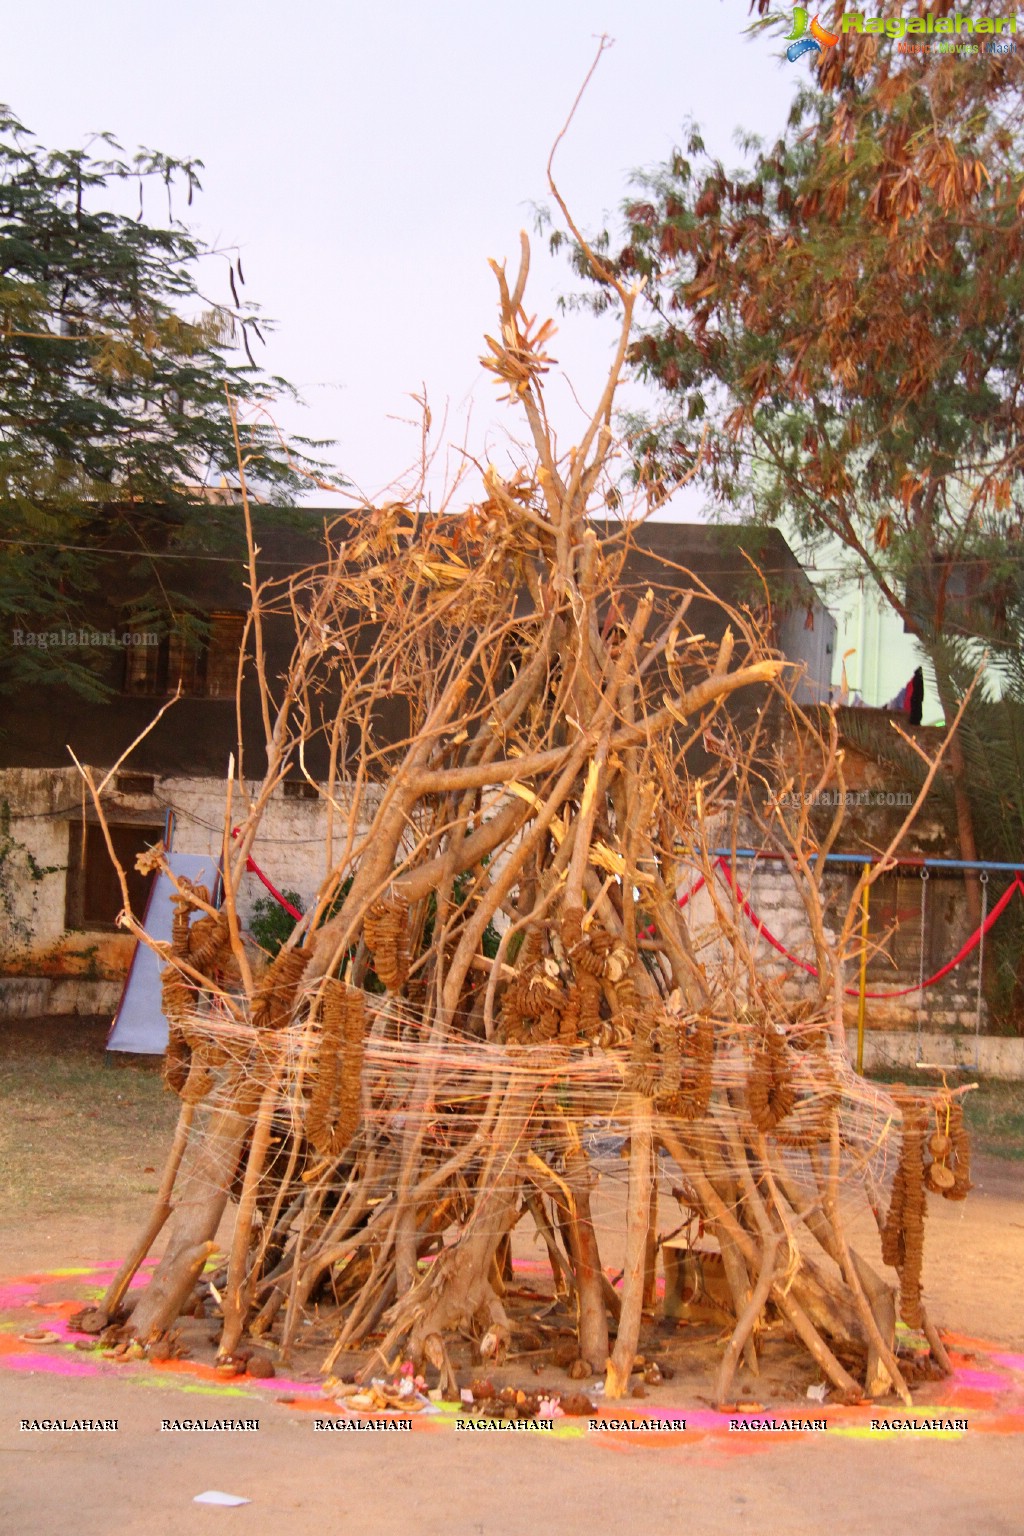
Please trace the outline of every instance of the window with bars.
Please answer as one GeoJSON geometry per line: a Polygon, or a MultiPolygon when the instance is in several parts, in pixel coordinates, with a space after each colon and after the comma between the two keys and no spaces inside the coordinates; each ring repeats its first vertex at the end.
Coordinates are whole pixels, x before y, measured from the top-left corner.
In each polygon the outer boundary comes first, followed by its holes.
{"type": "Polygon", "coordinates": [[[136,696],[161,696],[175,693],[180,688],[184,694],[195,697],[230,698],[234,695],[245,621],[243,614],[232,612],[216,612],[209,616],[206,640],[200,644],[175,632],[164,636],[156,645],[143,643],[149,631],[143,623],[128,625],[129,635],[139,635],[139,643],[130,642],[126,645],[124,692],[136,696]]]}

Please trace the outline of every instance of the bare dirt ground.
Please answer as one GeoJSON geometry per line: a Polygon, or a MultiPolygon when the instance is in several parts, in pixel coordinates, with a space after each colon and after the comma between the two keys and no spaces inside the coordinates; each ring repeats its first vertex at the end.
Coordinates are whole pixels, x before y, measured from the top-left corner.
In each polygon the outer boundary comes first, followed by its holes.
{"type": "MultiPolygon", "coordinates": [[[[1024,1474],[1021,1405],[999,1416],[978,1406],[943,1410],[968,1416],[972,1428],[959,1439],[871,1435],[856,1427],[814,1438],[713,1433],[652,1443],[615,1433],[479,1434],[455,1433],[450,1421],[417,1424],[415,1434],[318,1434],[311,1414],[278,1400],[289,1395],[282,1382],[233,1396],[229,1386],[174,1383],[142,1366],[122,1375],[67,1376],[34,1355],[32,1368],[0,1370],[0,1530],[27,1536],[73,1531],[79,1536],[126,1536],[236,1529],[268,1536],[341,1532],[494,1535],[508,1531],[695,1533],[757,1532],[761,1536],[818,1536],[837,1527],[869,1536],[898,1529],[946,1535],[1017,1536],[1024,1528],[1024,1474]],[[258,1435],[161,1433],[160,1420],[186,1416],[259,1416],[258,1435]],[[119,1419],[118,1434],[25,1433],[18,1421],[43,1417],[119,1419]],[[192,1498],[209,1487],[243,1495],[253,1502],[238,1509],[202,1508],[192,1498]]],[[[106,1262],[122,1256],[147,1210],[175,1111],[150,1067],[102,1065],[95,1031],[69,1045],[65,1028],[0,1038],[0,1189],[0,1278],[106,1262]]],[[[987,1155],[976,1159],[976,1190],[964,1205],[931,1201],[925,1287],[933,1316],[960,1341],[968,1369],[985,1365],[964,1340],[993,1340],[1010,1356],[1024,1350],[1024,1317],[1018,1300],[1024,1247],[1024,1164],[987,1155]]],[[[683,1415],[707,1409],[678,1378],[623,1409],[632,1416],[671,1404],[683,1415]]],[[[77,1295],[74,1281],[49,1280],[41,1297],[77,1295]]],[[[816,1411],[803,1400],[790,1413],[816,1411]]]]}

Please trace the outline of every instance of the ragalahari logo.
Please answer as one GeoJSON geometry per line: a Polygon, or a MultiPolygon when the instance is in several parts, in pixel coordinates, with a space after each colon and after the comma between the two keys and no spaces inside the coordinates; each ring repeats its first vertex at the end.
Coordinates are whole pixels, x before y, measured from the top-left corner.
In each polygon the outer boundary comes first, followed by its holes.
{"type": "Polygon", "coordinates": [[[787,52],[787,57],[790,62],[795,62],[803,56],[811,52],[821,52],[824,48],[834,47],[839,40],[839,34],[830,32],[820,25],[817,14],[811,19],[808,29],[808,11],[799,5],[794,8],[793,30],[786,40],[790,42],[787,52]]]}

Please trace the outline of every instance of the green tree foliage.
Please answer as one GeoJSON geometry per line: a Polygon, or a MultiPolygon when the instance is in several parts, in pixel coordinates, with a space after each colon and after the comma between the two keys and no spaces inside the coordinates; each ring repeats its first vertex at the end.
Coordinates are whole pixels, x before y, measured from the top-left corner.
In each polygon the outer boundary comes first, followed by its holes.
{"type": "Polygon", "coordinates": [[[90,694],[99,688],[85,655],[13,644],[14,630],[47,630],[78,625],[92,577],[88,549],[99,542],[140,552],[139,609],[148,613],[186,605],[183,597],[153,590],[143,556],[147,549],[209,544],[217,524],[204,489],[237,482],[236,453],[226,391],[236,400],[248,473],[256,489],[288,503],[304,482],[302,472],[319,468],[307,455],[323,445],[300,441],[289,459],[266,412],[275,399],[292,393],[285,380],[265,374],[254,358],[263,338],[257,307],[242,300],[244,277],[240,258],[212,251],[177,217],[175,203],[192,204],[202,163],[142,150],[129,160],[108,134],[80,150],[42,148],[7,108],[0,108],[0,655],[0,687],[62,679],[90,694]],[[201,283],[224,287],[224,302],[207,298],[201,283]],[[155,199],[161,209],[158,223],[145,217],[155,199]]]}
{"type": "MultiPolygon", "coordinates": [[[[258,897],[254,902],[248,922],[249,932],[257,944],[265,951],[269,958],[275,958],[293,931],[296,921],[272,895],[258,897]]],[[[282,893],[285,899],[301,914],[304,910],[304,904],[300,893],[286,888],[282,893]]]]}

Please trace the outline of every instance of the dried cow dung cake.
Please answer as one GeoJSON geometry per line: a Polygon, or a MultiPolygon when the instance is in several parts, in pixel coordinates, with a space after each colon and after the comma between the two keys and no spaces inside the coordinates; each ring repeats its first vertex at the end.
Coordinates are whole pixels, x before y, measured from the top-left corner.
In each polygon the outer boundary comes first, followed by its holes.
{"type": "Polygon", "coordinates": [[[405,985],[410,966],[409,925],[409,905],[402,896],[378,900],[367,909],[364,925],[364,936],[367,947],[373,955],[376,974],[389,992],[397,992],[405,985]]]}
{"type": "Polygon", "coordinates": [[[315,1086],[305,1116],[305,1133],[321,1155],[337,1156],[347,1147],[355,1132],[360,1118],[362,1073],[366,1024],[365,993],[333,979],[325,983],[320,1013],[321,1031],[315,1086]]]}
{"type": "Polygon", "coordinates": [[[747,1102],[754,1125],[763,1132],[772,1131],[795,1107],[797,1094],[793,1085],[791,1068],[785,1035],[769,1021],[761,1031],[754,1049],[751,1066],[746,1085],[747,1102]]]}
{"type": "Polygon", "coordinates": [[[882,1232],[882,1253],[884,1261],[896,1269],[900,1280],[900,1314],[907,1326],[915,1329],[922,1327],[921,1286],[926,1205],[924,1158],[925,1129],[921,1110],[905,1102],[903,1109],[903,1128],[899,1160],[893,1182],[889,1208],[882,1232]]]}

